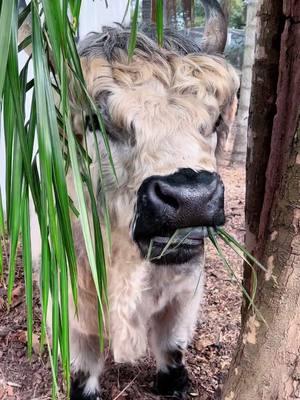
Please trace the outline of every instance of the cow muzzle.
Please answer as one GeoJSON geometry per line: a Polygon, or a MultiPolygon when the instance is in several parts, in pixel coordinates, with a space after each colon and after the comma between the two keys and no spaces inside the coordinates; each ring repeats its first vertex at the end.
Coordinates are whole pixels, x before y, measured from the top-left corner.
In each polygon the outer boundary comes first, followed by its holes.
{"type": "Polygon", "coordinates": [[[152,176],[144,180],[138,191],[135,221],[133,225],[133,238],[138,245],[143,257],[147,257],[155,264],[179,264],[187,262],[203,252],[203,240],[207,233],[207,227],[214,227],[223,225],[225,221],[224,208],[224,185],[219,175],[204,170],[196,172],[191,169],[181,169],[177,172],[167,176],[152,176]],[[172,240],[170,245],[171,236],[172,240]]]}

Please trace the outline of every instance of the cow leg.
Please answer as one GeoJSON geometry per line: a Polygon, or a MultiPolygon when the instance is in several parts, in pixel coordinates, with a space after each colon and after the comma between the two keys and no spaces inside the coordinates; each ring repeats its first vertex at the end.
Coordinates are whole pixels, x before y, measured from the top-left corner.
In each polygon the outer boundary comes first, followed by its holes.
{"type": "Polygon", "coordinates": [[[168,304],[164,309],[153,317],[151,328],[150,339],[151,346],[157,362],[157,373],[155,381],[155,390],[158,394],[170,396],[180,399],[185,399],[189,384],[188,372],[184,364],[184,353],[190,340],[191,340],[194,326],[196,322],[202,288],[198,294],[191,293],[191,296],[181,298],[177,297],[173,302],[168,304]]]}
{"type": "Polygon", "coordinates": [[[71,330],[71,360],[72,376],[70,400],[100,400],[100,393],[99,378],[103,370],[104,364],[104,355],[100,354],[99,343],[99,339],[97,336],[89,335],[85,335],[75,330],[71,330]]]}

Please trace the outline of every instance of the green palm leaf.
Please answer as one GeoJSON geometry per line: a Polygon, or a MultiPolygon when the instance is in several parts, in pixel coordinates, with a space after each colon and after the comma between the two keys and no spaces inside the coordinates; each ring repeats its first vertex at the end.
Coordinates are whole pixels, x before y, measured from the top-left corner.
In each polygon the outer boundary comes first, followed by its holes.
{"type": "Polygon", "coordinates": [[[129,61],[132,59],[136,45],[137,38],[138,24],[139,3],[139,0],[136,0],[136,2],[134,12],[131,23],[131,30],[128,47],[128,57],[129,61]]]}
{"type": "Polygon", "coordinates": [[[156,0],[156,25],[157,37],[157,41],[160,46],[163,46],[164,36],[164,26],[163,7],[163,0],[156,0]]]}
{"type": "MultiPolygon", "coordinates": [[[[72,290],[74,304],[77,305],[77,264],[71,222],[71,216],[80,220],[91,270],[98,296],[99,308],[99,332],[103,335],[103,302],[107,303],[107,290],[104,248],[96,200],[88,167],[90,160],[82,146],[76,139],[72,131],[69,98],[70,78],[76,86],[76,91],[93,113],[100,114],[86,90],[73,32],[79,17],[81,1],[53,0],[33,0],[17,16],[17,1],[1,2],[0,33],[1,64],[0,69],[0,104],[3,109],[4,133],[6,156],[6,219],[10,242],[10,252],[8,282],[8,298],[10,302],[14,284],[16,256],[20,232],[22,236],[23,262],[25,282],[27,315],[28,353],[31,355],[33,327],[33,297],[29,207],[29,197],[32,197],[39,222],[41,238],[41,260],[40,283],[42,311],[41,344],[48,342],[46,328],[48,309],[52,305],[52,345],[50,351],[53,376],[53,398],[57,395],[57,381],[59,352],[68,390],[70,377],[69,308],[69,283],[72,290]],[[16,30],[30,19],[32,23],[32,32],[18,46],[16,30]],[[32,55],[19,73],[18,52],[31,47],[32,55]],[[71,166],[76,194],[75,200],[69,196],[66,178],[71,166]],[[89,194],[92,206],[92,221],[89,220],[85,191],[89,194]],[[27,119],[25,112],[25,101],[31,102],[31,112],[27,119]],[[28,66],[32,62],[34,79],[28,79],[28,66]],[[67,19],[69,8],[73,17],[73,28],[67,19]],[[37,141],[37,153],[34,149],[33,143],[37,141]],[[27,95],[32,88],[32,96],[27,95]]],[[[4,220],[2,198],[0,198],[0,238],[4,235],[4,220]]],[[[112,168],[115,173],[104,126],[102,130],[112,168]]],[[[104,213],[109,237],[110,229],[107,205],[104,213]]],[[[1,245],[0,258],[0,273],[2,273],[3,258],[1,245]]]]}

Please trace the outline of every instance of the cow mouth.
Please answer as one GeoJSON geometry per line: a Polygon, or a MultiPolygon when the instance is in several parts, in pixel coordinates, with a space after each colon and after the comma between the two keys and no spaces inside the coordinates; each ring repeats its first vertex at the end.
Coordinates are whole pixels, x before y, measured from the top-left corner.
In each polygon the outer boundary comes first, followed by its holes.
{"type": "Polygon", "coordinates": [[[208,231],[206,227],[190,227],[188,228],[179,229],[173,234],[169,233],[156,235],[150,238],[140,238],[136,241],[143,256],[151,262],[155,264],[179,264],[186,263],[199,256],[203,253],[204,238],[208,236],[208,231]]]}

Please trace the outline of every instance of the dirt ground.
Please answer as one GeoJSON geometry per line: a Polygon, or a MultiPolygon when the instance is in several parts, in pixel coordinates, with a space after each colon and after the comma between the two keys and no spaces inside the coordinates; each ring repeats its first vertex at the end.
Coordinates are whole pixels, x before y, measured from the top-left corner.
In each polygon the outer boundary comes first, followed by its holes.
{"type": "MultiPolygon", "coordinates": [[[[206,254],[206,272],[207,276],[205,298],[194,337],[187,353],[187,365],[191,380],[190,399],[207,400],[217,399],[229,366],[239,331],[240,321],[239,314],[241,303],[241,293],[211,246],[207,243],[206,254]]],[[[6,289],[4,284],[0,282],[0,400],[39,400],[51,398],[51,369],[46,353],[41,355],[39,351],[39,342],[40,312],[37,287],[35,291],[34,340],[34,353],[30,361],[26,356],[26,326],[24,288],[21,268],[22,260],[19,254],[16,284],[13,295],[13,303],[9,311],[6,305],[6,289]]],[[[158,400],[157,396],[153,395],[151,391],[155,369],[154,362],[150,355],[133,366],[108,363],[105,374],[102,378],[103,400],[158,400]]],[[[242,241],[244,236],[244,197],[245,175],[243,167],[223,167],[220,172],[225,183],[226,191],[226,206],[227,222],[226,227],[238,240],[242,241]]],[[[226,253],[234,269],[240,277],[241,269],[241,262],[234,253],[226,248],[226,253]]]]}

